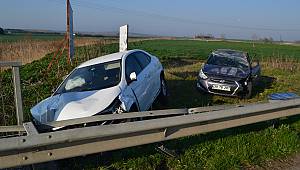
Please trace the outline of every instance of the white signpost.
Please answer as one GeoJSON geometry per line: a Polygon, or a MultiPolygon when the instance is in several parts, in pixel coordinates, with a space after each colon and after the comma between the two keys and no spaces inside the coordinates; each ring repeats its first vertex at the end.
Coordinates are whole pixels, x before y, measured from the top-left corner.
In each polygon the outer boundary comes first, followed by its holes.
{"type": "Polygon", "coordinates": [[[128,49],[128,25],[123,25],[125,26],[121,26],[120,29],[119,44],[119,50],[120,52],[125,51],[128,49]]]}

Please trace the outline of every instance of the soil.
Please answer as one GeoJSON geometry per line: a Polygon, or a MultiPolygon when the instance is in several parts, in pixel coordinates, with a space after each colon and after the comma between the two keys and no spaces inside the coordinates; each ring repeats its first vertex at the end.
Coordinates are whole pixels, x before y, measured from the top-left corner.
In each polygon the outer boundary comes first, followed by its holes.
{"type": "Polygon", "coordinates": [[[268,161],[262,165],[260,166],[255,166],[246,168],[244,169],[251,170],[300,170],[300,153],[299,153],[292,155],[286,158],[279,159],[275,160],[268,161]]]}

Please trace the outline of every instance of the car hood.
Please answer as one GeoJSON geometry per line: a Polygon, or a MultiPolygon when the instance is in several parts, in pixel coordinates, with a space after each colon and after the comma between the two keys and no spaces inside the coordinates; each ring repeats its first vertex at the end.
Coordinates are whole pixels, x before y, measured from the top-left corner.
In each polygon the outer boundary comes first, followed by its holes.
{"type": "Polygon", "coordinates": [[[233,67],[219,66],[217,65],[205,64],[202,70],[203,70],[203,72],[209,75],[217,76],[221,76],[236,78],[245,78],[250,74],[250,70],[243,70],[239,68],[233,67]]]}
{"type": "Polygon", "coordinates": [[[31,113],[34,118],[42,123],[54,121],[58,121],[63,120],[79,118],[92,116],[102,111],[108,107],[121,92],[120,86],[116,86],[110,88],[99,90],[79,92],[71,92],[60,94],[55,95],[48,98],[39,103],[31,109],[31,113]]]}

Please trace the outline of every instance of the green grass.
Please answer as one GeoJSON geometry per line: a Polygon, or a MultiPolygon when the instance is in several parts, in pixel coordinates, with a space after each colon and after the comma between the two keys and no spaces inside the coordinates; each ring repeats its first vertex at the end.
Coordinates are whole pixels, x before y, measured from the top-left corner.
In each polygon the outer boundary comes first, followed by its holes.
{"type": "MultiPolygon", "coordinates": [[[[295,152],[299,150],[300,142],[298,135],[300,131],[300,116],[296,116],[286,119],[281,119],[279,128],[274,128],[270,127],[271,124],[267,122],[200,135],[193,136],[170,141],[164,143],[168,148],[176,150],[179,154],[179,158],[169,158],[157,153],[154,149],[155,144],[141,146],[107,153],[84,157],[68,159],[60,162],[61,168],[78,169],[196,169],[237,169],[263,163],[264,161],[284,156],[295,152]]],[[[262,77],[257,85],[254,89],[254,93],[251,99],[247,100],[241,100],[234,98],[199,94],[195,88],[195,80],[202,63],[211,50],[219,48],[229,48],[243,50],[255,53],[252,44],[244,43],[220,42],[210,42],[179,40],[155,40],[129,43],[131,49],[136,48],[143,49],[159,57],[164,65],[166,73],[166,77],[170,92],[170,99],[168,105],[164,106],[156,104],[154,109],[171,108],[194,107],[219,104],[242,103],[246,103],[266,100],[268,95],[275,92],[288,91],[300,93],[300,79],[299,68],[291,71],[284,67],[276,66],[271,65],[275,63],[263,62],[262,64],[263,68],[262,77]]],[[[58,66],[53,67],[51,71],[46,70],[51,58],[51,53],[42,59],[26,65],[21,68],[22,88],[25,112],[25,119],[30,121],[30,116],[29,109],[37,103],[51,94],[51,89],[55,88],[62,80],[61,78],[69,72],[76,65],[67,67],[66,61],[61,59],[58,66]]],[[[259,58],[270,57],[276,58],[282,56],[299,58],[300,54],[299,47],[291,46],[282,46],[274,44],[255,44],[256,52],[259,58]]],[[[11,74],[9,70],[0,74],[1,84],[1,91],[5,93],[5,112],[9,113],[7,117],[1,118],[6,120],[7,124],[11,124],[15,123],[13,101],[13,90],[11,86],[11,74]]],[[[76,56],[79,61],[88,59],[105,54],[115,52],[119,49],[117,44],[110,44],[112,45],[81,47],[76,49],[76,56]]],[[[298,66],[300,63],[292,63],[298,66]]]]}
{"type": "MultiPolygon", "coordinates": [[[[49,41],[62,40],[64,37],[64,35],[55,34],[47,33],[12,33],[14,34],[10,34],[0,35],[0,43],[10,43],[15,42],[32,40],[37,41],[49,41]]],[[[90,38],[96,40],[116,40],[116,38],[112,37],[104,37],[82,36],[75,36],[75,39],[90,38]]]]}
{"type": "Polygon", "coordinates": [[[187,40],[154,40],[152,41],[144,41],[135,43],[129,47],[131,48],[144,49],[151,53],[156,55],[163,59],[168,58],[183,58],[206,59],[210,52],[216,49],[233,49],[240,50],[248,52],[251,56],[256,57],[261,59],[265,59],[271,57],[276,57],[283,58],[287,57],[292,58],[296,58],[300,59],[300,46],[294,46],[274,44],[258,43],[252,44],[254,43],[242,42],[211,41],[205,42],[207,41],[187,40]]]}
{"type": "Polygon", "coordinates": [[[56,40],[60,40],[64,38],[64,35],[52,34],[43,34],[33,33],[35,34],[27,33],[13,33],[15,34],[10,34],[0,35],[0,42],[5,42],[7,43],[19,41],[31,39],[29,40],[40,40],[47,41],[56,40]]]}

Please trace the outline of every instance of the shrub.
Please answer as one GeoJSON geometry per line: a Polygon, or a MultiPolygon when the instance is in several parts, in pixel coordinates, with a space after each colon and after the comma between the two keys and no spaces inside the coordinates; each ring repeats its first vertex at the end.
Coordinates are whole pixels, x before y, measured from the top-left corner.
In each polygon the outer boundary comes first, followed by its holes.
{"type": "Polygon", "coordinates": [[[1,35],[5,34],[5,33],[4,29],[0,27],[0,33],[1,35]]]}

